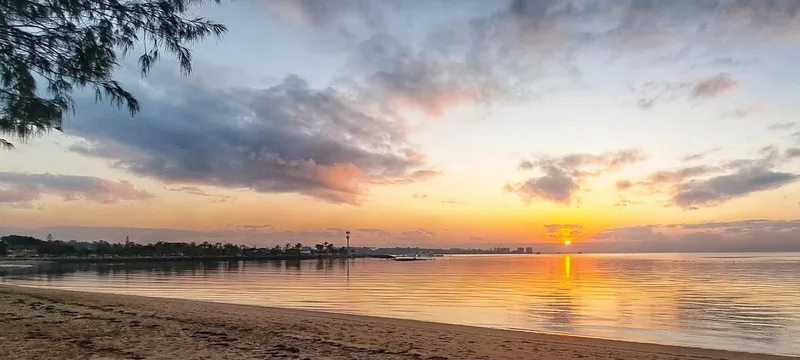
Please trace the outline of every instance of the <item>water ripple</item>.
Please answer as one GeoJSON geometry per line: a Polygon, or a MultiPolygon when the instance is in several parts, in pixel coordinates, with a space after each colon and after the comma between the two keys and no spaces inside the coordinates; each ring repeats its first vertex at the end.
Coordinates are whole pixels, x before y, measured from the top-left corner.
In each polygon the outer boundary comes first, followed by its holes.
{"type": "Polygon", "coordinates": [[[535,331],[647,342],[800,356],[800,283],[800,254],[659,254],[655,255],[459,256],[440,258],[435,261],[407,263],[373,259],[265,262],[161,263],[139,263],[116,266],[93,264],[56,264],[0,270],[0,280],[19,284],[91,291],[309,309],[314,310],[393,317],[528,331],[535,331]]]}

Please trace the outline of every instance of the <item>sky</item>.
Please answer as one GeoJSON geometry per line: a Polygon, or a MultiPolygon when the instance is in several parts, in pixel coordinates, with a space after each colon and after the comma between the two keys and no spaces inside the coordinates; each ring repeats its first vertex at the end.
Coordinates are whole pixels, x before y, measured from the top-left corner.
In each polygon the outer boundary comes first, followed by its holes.
{"type": "Polygon", "coordinates": [[[76,112],[64,123],[64,131],[33,139],[0,154],[0,233],[20,233],[64,239],[123,241],[227,241],[253,245],[330,242],[342,244],[345,230],[353,231],[353,245],[453,247],[533,246],[550,251],[557,249],[596,251],[800,251],[800,124],[798,120],[800,84],[800,1],[790,0],[588,0],[494,1],[468,0],[296,0],[270,1],[242,0],[197,8],[194,13],[227,24],[226,37],[193,45],[194,73],[182,77],[177,62],[165,57],[146,78],[139,77],[135,57],[126,59],[115,75],[139,100],[143,110],[135,116],[81,93],[76,95],[76,112]]]}

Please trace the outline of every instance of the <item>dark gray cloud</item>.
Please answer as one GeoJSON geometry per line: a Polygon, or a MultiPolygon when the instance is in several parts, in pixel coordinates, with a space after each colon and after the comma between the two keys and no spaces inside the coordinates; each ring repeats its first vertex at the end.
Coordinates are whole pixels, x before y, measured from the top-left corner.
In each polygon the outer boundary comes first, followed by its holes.
{"type": "Polygon", "coordinates": [[[733,199],[747,196],[753,193],[775,189],[800,180],[800,175],[776,170],[779,166],[798,156],[791,148],[782,154],[773,145],[760,150],[761,157],[752,159],[741,159],[725,161],[716,166],[708,165],[691,166],[667,171],[657,171],[638,183],[625,180],[619,182],[630,186],[622,188],[618,186],[621,190],[636,186],[644,188],[652,193],[662,193],[670,195],[670,204],[688,210],[694,210],[704,207],[713,207],[733,199]]]}
{"type": "Polygon", "coordinates": [[[529,179],[520,184],[510,184],[506,185],[505,190],[516,194],[525,201],[530,201],[534,199],[538,199],[547,200],[555,203],[568,204],[572,203],[573,199],[573,194],[578,191],[580,187],[576,180],[560,169],[554,167],[550,167],[543,170],[544,174],[539,177],[529,179]]]}
{"type": "Polygon", "coordinates": [[[525,170],[537,169],[542,175],[536,177],[532,177],[520,183],[513,183],[505,186],[506,191],[515,193],[527,202],[536,199],[540,199],[562,204],[570,204],[575,200],[574,195],[580,188],[580,182],[586,178],[599,176],[605,173],[616,171],[624,166],[644,160],[645,156],[639,150],[624,150],[615,152],[607,152],[599,155],[587,154],[572,154],[559,157],[541,156],[534,160],[523,160],[518,168],[525,170]]]}
{"type": "Polygon", "coordinates": [[[789,122],[787,123],[776,123],[768,126],[769,131],[770,130],[777,131],[782,131],[791,129],[797,124],[794,122],[789,122]]]}
{"type": "Polygon", "coordinates": [[[143,113],[131,120],[121,113],[110,110],[103,113],[79,114],[69,128],[70,132],[87,140],[71,150],[87,155],[109,159],[118,167],[136,174],[156,178],[168,183],[250,189],[261,192],[278,193],[297,193],[332,202],[358,203],[366,185],[400,183],[420,180],[437,175],[435,171],[421,169],[425,159],[408,144],[404,130],[395,122],[370,113],[355,102],[332,89],[313,90],[298,76],[289,76],[277,85],[264,89],[244,89],[218,90],[187,81],[173,82],[168,78],[152,85],[169,94],[169,99],[150,97],[143,113]]]}
{"type": "Polygon", "coordinates": [[[66,175],[42,174],[29,174],[9,172],[0,172],[0,206],[20,206],[41,199],[43,195],[48,195],[60,197],[65,201],[84,200],[97,203],[110,204],[128,200],[144,200],[154,197],[150,193],[137,189],[130,183],[126,181],[114,181],[95,177],[66,175]]]}
{"type": "Polygon", "coordinates": [[[774,220],[758,219],[753,220],[655,225],[638,226],[610,229],[597,234],[593,238],[603,242],[596,244],[610,251],[642,252],[657,251],[732,251],[751,252],[774,251],[800,251],[800,219],[790,220],[774,220]]]}
{"type": "Polygon", "coordinates": [[[800,176],[790,173],[778,172],[763,168],[755,167],[751,168],[742,168],[731,174],[716,176],[700,181],[690,181],[678,185],[672,199],[674,205],[684,208],[695,206],[714,206],[735,198],[745,196],[757,192],[779,188],[790,183],[800,180],[800,176]]]}

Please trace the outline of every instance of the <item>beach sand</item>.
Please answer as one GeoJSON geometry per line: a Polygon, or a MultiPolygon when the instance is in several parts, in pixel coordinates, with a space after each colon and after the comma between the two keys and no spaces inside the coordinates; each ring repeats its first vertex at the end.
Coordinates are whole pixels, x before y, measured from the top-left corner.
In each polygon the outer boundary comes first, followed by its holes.
{"type": "Polygon", "coordinates": [[[740,359],[747,360],[790,359],[783,357],[541,334],[402,320],[229,304],[5,286],[0,286],[0,359],[312,359],[316,360],[353,359],[492,359],[637,359],[660,360],[740,359]]]}

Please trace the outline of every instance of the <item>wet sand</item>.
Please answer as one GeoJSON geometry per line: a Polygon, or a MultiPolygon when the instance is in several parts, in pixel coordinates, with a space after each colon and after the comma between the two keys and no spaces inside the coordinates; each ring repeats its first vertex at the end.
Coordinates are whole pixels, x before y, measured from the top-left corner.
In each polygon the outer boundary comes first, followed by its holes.
{"type": "Polygon", "coordinates": [[[296,359],[335,360],[388,359],[393,360],[494,359],[567,360],[575,359],[722,360],[753,360],[790,359],[785,357],[541,334],[403,320],[262,307],[181,300],[16,287],[0,285],[0,359],[296,359]]]}

